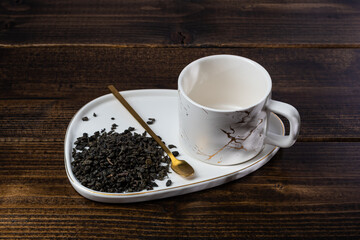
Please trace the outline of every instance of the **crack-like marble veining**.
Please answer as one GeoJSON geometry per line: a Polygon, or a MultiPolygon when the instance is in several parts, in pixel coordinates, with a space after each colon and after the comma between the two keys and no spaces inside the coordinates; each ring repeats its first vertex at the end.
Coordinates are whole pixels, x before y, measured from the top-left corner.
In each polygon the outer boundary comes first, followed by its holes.
{"type": "Polygon", "coordinates": [[[224,149],[228,147],[234,149],[247,151],[243,144],[253,133],[259,126],[260,125],[263,123],[264,119],[260,119],[258,124],[252,129],[249,132],[245,137],[238,135],[236,135],[236,133],[235,129],[231,126],[229,127],[230,131],[227,131],[223,129],[220,129],[222,132],[226,134],[229,139],[230,139],[228,143],[227,143],[217,151],[214,154],[208,155],[208,159],[206,160],[209,160],[215,156],[220,152],[224,150],[224,149]],[[233,146],[230,145],[233,144],[233,146]]]}

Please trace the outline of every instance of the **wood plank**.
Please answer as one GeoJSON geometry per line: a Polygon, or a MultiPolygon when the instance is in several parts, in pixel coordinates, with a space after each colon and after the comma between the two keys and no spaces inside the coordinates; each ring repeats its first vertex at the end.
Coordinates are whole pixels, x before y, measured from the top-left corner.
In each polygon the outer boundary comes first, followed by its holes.
{"type": "Polygon", "coordinates": [[[0,48],[0,141],[7,141],[38,141],[44,138],[62,142],[66,127],[72,117],[80,107],[93,99],[108,93],[107,84],[114,84],[119,90],[140,89],[177,89],[177,77],[183,67],[195,59],[208,55],[225,53],[246,56],[262,64],[271,74],[273,81],[273,98],[289,103],[298,108],[302,118],[302,125],[299,141],[359,141],[360,131],[360,87],[358,79],[360,72],[360,49],[298,49],[212,48],[207,49],[197,48],[124,48],[102,47],[26,47],[22,48],[0,48]]]}
{"type": "Polygon", "coordinates": [[[23,239],[64,237],[78,239],[98,238],[105,239],[140,237],[148,239],[163,238],[236,238],[242,237],[249,238],[255,237],[277,239],[283,238],[320,239],[355,237],[360,236],[360,159],[358,153],[360,143],[298,143],[290,149],[282,149],[272,160],[259,170],[243,178],[221,186],[199,192],[171,198],[135,204],[103,204],[90,201],[78,195],[68,182],[63,164],[62,146],[60,143],[50,144],[46,141],[37,143],[31,142],[20,142],[16,145],[0,142],[0,157],[1,161],[0,176],[0,230],[2,238],[23,239]]]}
{"type": "Polygon", "coordinates": [[[54,1],[37,0],[33,1],[16,1],[8,0],[2,2],[0,6],[0,44],[47,44],[52,43],[63,44],[67,43],[116,44],[131,46],[182,46],[259,46],[316,44],[320,46],[360,46],[360,32],[355,30],[360,28],[359,1],[346,1],[322,0],[317,2],[292,0],[283,5],[274,0],[220,1],[203,1],[199,2],[179,1],[166,1],[162,2],[146,0],[138,1],[123,1],[107,0],[90,2],[85,0],[73,1],[68,0],[54,1]]]}

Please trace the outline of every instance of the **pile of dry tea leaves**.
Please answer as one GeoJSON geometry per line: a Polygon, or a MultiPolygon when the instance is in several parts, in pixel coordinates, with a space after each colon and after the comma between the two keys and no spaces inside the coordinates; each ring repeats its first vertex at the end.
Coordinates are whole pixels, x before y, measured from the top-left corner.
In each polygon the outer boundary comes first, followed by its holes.
{"type": "MultiPolygon", "coordinates": [[[[114,132],[117,125],[113,125],[111,131],[106,132],[104,128],[101,132],[97,131],[91,136],[85,133],[75,141],[75,147],[72,154],[74,160],[72,163],[74,175],[79,181],[84,186],[97,191],[114,193],[131,192],[141,191],[145,189],[150,190],[157,186],[155,179],[164,180],[168,176],[170,160],[160,146],[151,137],[147,137],[145,132],[141,134],[136,133],[132,127],[121,133],[114,132]]],[[[171,180],[168,180],[167,186],[171,185],[171,180]]]]}

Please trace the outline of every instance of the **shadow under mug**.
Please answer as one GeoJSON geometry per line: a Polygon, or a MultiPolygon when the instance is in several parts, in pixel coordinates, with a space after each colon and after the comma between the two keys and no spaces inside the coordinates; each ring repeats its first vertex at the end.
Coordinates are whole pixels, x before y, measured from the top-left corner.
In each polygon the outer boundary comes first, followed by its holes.
{"type": "Polygon", "coordinates": [[[213,55],[196,60],[185,67],[180,74],[178,80],[179,104],[179,116],[180,146],[192,157],[210,164],[221,165],[233,165],[247,161],[254,157],[268,144],[285,148],[292,146],[298,137],[300,126],[300,117],[298,111],[291,105],[271,99],[272,82],[269,73],[259,64],[247,58],[233,55],[213,55]],[[288,119],[290,124],[289,134],[285,136],[275,134],[268,131],[268,119],[271,112],[281,115],[288,119]]]}

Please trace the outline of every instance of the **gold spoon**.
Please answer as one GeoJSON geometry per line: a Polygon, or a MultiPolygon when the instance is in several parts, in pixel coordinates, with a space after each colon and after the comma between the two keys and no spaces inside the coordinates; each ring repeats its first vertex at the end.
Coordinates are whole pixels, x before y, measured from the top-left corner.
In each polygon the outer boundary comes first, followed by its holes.
{"type": "Polygon", "coordinates": [[[151,129],[141,118],[136,112],[122,96],[119,92],[113,85],[109,85],[108,87],[112,93],[122,104],[130,113],[140,124],[151,136],[162,148],[170,158],[171,160],[171,168],[178,174],[184,177],[186,177],[190,176],[194,174],[194,170],[186,161],[177,159],[172,153],[159,138],[151,129]]]}

